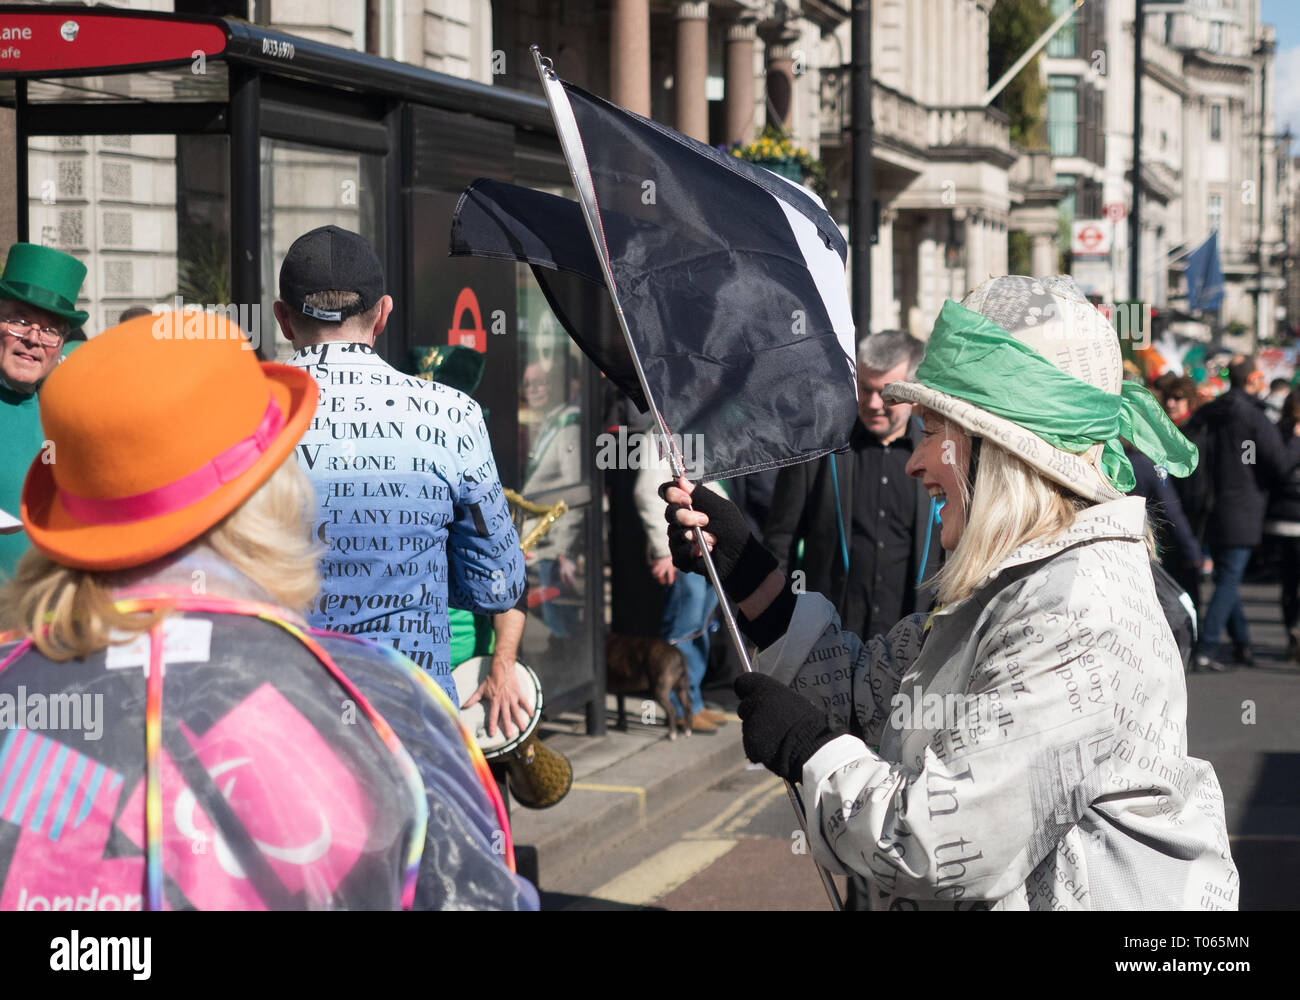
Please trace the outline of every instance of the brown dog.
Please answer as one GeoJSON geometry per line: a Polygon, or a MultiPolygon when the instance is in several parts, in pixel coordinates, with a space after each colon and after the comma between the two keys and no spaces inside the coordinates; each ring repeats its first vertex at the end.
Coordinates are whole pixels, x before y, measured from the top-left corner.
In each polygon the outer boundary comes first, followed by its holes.
{"type": "MultiPolygon", "coordinates": [[[[669,739],[676,739],[676,726],[680,726],[687,735],[691,735],[693,719],[687,667],[683,654],[666,640],[658,638],[622,636],[609,633],[606,637],[607,692],[620,695],[648,693],[666,712],[669,739]],[[676,716],[668,694],[675,690],[685,712],[685,720],[676,716]]],[[[626,729],[626,716],[623,701],[619,698],[618,729],[626,729]]]]}

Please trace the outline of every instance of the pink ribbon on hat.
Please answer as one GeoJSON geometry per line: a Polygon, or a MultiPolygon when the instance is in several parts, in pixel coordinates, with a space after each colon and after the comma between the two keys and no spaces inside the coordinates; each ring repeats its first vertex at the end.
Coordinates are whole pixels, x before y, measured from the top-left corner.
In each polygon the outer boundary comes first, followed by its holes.
{"type": "Polygon", "coordinates": [[[237,442],[191,473],[176,481],[136,495],[119,498],[89,498],[77,496],[59,487],[57,494],[65,509],[78,520],[93,524],[122,524],[170,514],[200,501],[247,471],[267,450],[284,426],[285,417],[273,396],[258,426],[251,435],[237,442]]]}

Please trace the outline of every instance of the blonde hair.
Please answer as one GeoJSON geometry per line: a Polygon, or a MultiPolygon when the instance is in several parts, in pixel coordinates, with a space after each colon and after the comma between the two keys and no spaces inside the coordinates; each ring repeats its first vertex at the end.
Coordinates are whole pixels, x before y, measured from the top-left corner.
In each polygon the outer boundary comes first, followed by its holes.
{"type": "MultiPolygon", "coordinates": [[[[946,604],[969,598],[1006,557],[1028,542],[1052,540],[1072,526],[1078,513],[1093,504],[1049,479],[988,438],[983,437],[973,491],[963,470],[958,475],[966,517],[960,540],[930,584],[938,584],[937,603],[946,604]]],[[[1148,553],[1154,558],[1154,540],[1148,521],[1144,525],[1148,553]]]]}
{"type": "MultiPolygon", "coordinates": [[[[295,610],[303,609],[319,590],[318,549],[308,530],[317,503],[312,485],[291,456],[237,508],[190,545],[207,545],[236,569],[265,590],[277,604],[295,610]]],[[[125,613],[117,609],[113,596],[113,572],[82,570],[64,566],[31,549],[20,559],[14,579],[0,590],[0,621],[20,628],[46,657],[58,661],[84,657],[150,628],[171,613],[166,609],[145,613],[125,613]]]]}

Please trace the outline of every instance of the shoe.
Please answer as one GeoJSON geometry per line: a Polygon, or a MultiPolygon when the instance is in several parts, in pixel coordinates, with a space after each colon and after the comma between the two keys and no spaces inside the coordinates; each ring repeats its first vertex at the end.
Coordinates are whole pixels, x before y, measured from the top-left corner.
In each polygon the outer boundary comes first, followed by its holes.
{"type": "Polygon", "coordinates": [[[725,725],[729,720],[725,713],[717,710],[705,708],[695,714],[695,718],[702,718],[715,725],[725,725]]]}
{"type": "Polygon", "coordinates": [[[1198,654],[1192,659],[1191,672],[1199,672],[1203,671],[1217,673],[1225,672],[1229,669],[1224,665],[1203,654],[1198,654]]]}
{"type": "Polygon", "coordinates": [[[718,727],[711,721],[704,717],[703,713],[698,712],[693,714],[690,728],[692,733],[715,733],[718,727]]]}
{"type": "Polygon", "coordinates": [[[1234,643],[1234,658],[1235,662],[1247,667],[1255,667],[1255,660],[1252,649],[1248,644],[1238,643],[1234,643]]]}

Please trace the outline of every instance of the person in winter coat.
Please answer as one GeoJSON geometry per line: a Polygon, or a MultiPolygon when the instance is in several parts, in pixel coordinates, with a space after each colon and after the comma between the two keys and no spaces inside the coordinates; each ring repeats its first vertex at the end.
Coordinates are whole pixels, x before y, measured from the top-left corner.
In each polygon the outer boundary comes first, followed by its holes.
{"type": "Polygon", "coordinates": [[[1288,457],[1276,427],[1268,421],[1261,401],[1247,392],[1247,386],[1259,373],[1252,357],[1237,357],[1229,366],[1230,389],[1216,400],[1200,408],[1187,424],[1187,436],[1205,440],[1205,467],[1214,491],[1205,537],[1213,564],[1215,590],[1203,615],[1194,669],[1223,670],[1217,659],[1219,640],[1225,624],[1234,642],[1235,660],[1248,667],[1254,664],[1246,618],[1238,589],[1253,550],[1261,541],[1269,488],[1285,479],[1296,462],[1288,457]]]}
{"type": "Polygon", "coordinates": [[[761,651],[753,673],[737,681],[746,753],[802,788],[814,857],[833,872],[850,874],[870,909],[1235,909],[1239,881],[1230,853],[1220,789],[1211,764],[1187,755],[1185,676],[1152,583],[1148,527],[1142,498],[1122,496],[1134,479],[1119,442],[1121,433],[1175,475],[1189,472],[1197,457],[1143,386],[1122,383],[1116,334],[1068,277],[994,278],[941,310],[915,381],[889,385],[885,396],[917,405],[926,434],[907,471],[943,500],[941,541],[949,556],[938,578],[940,607],[866,640],[843,630],[831,604],[819,594],[794,595],[770,554],[743,532],[733,511],[683,480],[664,486],[671,547],[680,566],[699,565],[689,529],[703,525],[725,588],[761,651]]]}
{"type": "Polygon", "coordinates": [[[928,546],[933,509],[922,484],[910,481],[903,470],[921,438],[921,428],[907,403],[887,405],[879,395],[887,383],[912,377],[925,349],[919,340],[901,331],[881,331],[864,338],[859,345],[857,363],[859,416],[850,435],[848,452],[781,468],[761,540],[777,557],[784,572],[803,571],[805,587],[831,598],[847,627],[863,635],[886,630],[906,615],[929,609],[933,595],[917,581],[931,578],[939,568],[942,554],[938,546],[928,546]]]}
{"type": "Polygon", "coordinates": [[[158,339],[147,316],[109,330],[77,350],[44,384],[41,417],[55,462],[32,461],[23,486],[21,516],[32,545],[0,599],[0,620],[20,627],[0,640],[0,909],[537,909],[536,890],[514,874],[508,825],[484,760],[434,679],[402,655],[355,636],[310,629],[301,614],[319,590],[318,551],[310,530],[317,498],[292,453],[317,409],[317,387],[309,372],[259,361],[236,326],[210,316],[209,339],[158,339]]]}
{"type": "Polygon", "coordinates": [[[1201,562],[1201,547],[1181,506],[1180,499],[1169,478],[1146,456],[1126,441],[1124,451],[1133,469],[1136,483],[1130,494],[1146,498],[1149,518],[1158,526],[1157,534],[1162,554],[1172,548],[1177,549],[1181,563],[1196,565],[1201,562]]]}
{"type": "Polygon", "coordinates": [[[1292,463],[1288,477],[1272,490],[1266,514],[1264,532],[1270,539],[1271,547],[1280,557],[1282,582],[1281,605],[1283,620],[1288,632],[1288,657],[1300,664],[1300,389],[1292,389],[1282,404],[1278,429],[1284,441],[1288,462],[1292,463]]]}
{"type": "MultiPolygon", "coordinates": [[[[1201,549],[1213,497],[1212,486],[1203,460],[1188,477],[1166,479],[1176,494],[1198,548],[1201,549]]],[[[1202,426],[1188,427],[1189,421],[1202,404],[1196,381],[1184,375],[1175,379],[1161,393],[1162,403],[1171,420],[1203,454],[1205,447],[1205,434],[1202,426]]],[[[1190,546],[1180,544],[1167,547],[1162,554],[1162,562],[1168,572],[1189,595],[1198,614],[1204,608],[1200,596],[1202,576],[1213,568],[1203,551],[1195,563],[1189,560],[1190,546]]]]}

